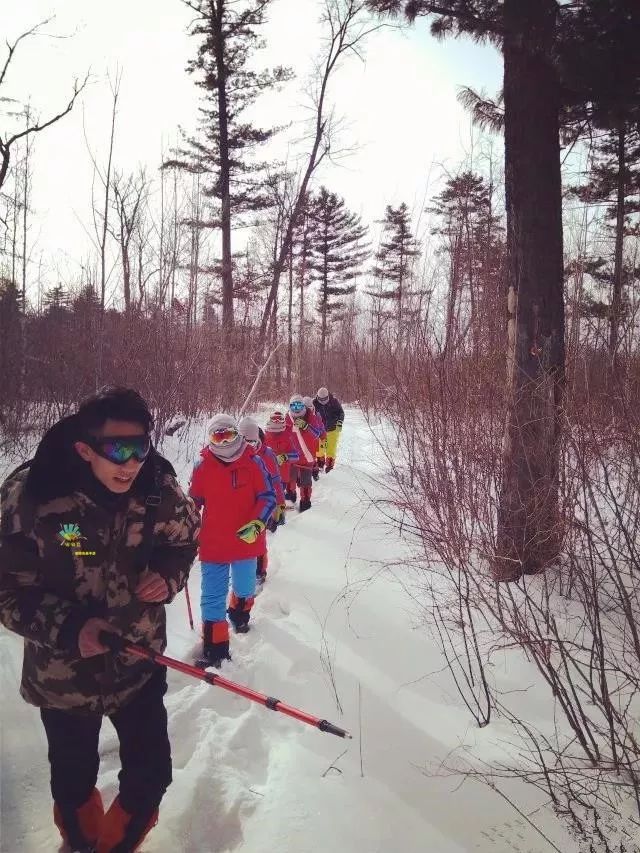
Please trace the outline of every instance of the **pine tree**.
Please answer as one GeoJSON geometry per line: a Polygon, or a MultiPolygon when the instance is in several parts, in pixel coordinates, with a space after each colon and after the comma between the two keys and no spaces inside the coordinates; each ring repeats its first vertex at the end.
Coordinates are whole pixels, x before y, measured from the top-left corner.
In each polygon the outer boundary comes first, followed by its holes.
{"type": "Polygon", "coordinates": [[[485,303],[495,304],[493,297],[502,285],[504,250],[498,218],[493,214],[490,189],[483,177],[470,171],[466,171],[449,179],[429,210],[439,219],[439,223],[431,232],[444,238],[439,252],[449,257],[449,287],[443,352],[447,353],[453,342],[461,342],[471,330],[474,356],[478,353],[480,336],[488,320],[485,303]],[[465,292],[468,296],[464,328],[460,331],[459,322],[465,292]]]}
{"type": "Polygon", "coordinates": [[[566,119],[593,144],[590,169],[587,181],[583,186],[572,190],[586,203],[608,203],[606,212],[614,244],[612,263],[607,271],[597,256],[590,259],[604,276],[610,280],[609,334],[608,345],[611,369],[615,372],[620,327],[623,317],[624,287],[633,277],[633,271],[625,260],[624,239],[630,229],[630,217],[640,210],[640,52],[637,47],[640,28],[640,5],[634,0],[589,0],[579,6],[568,20],[563,35],[563,70],[570,102],[565,111],[566,119]]]}
{"type": "Polygon", "coordinates": [[[46,313],[52,317],[66,317],[69,312],[70,296],[60,282],[58,285],[50,289],[45,293],[43,301],[46,313]]]}
{"type": "Polygon", "coordinates": [[[606,215],[608,222],[608,230],[612,234],[614,245],[612,261],[609,265],[603,257],[597,256],[589,259],[592,265],[591,275],[599,284],[608,283],[610,295],[607,314],[609,326],[608,347],[611,368],[615,369],[616,359],[619,343],[619,331],[624,312],[625,292],[624,288],[635,280],[633,270],[624,259],[624,238],[637,230],[631,220],[640,210],[640,124],[619,116],[614,128],[603,131],[594,145],[587,183],[572,190],[585,203],[606,204],[606,215]]]}
{"type": "Polygon", "coordinates": [[[327,338],[330,332],[329,325],[341,316],[347,297],[355,292],[356,286],[354,282],[368,254],[368,248],[363,245],[368,229],[361,224],[360,217],[347,209],[344,199],[322,187],[320,191],[311,197],[308,212],[310,226],[308,267],[313,281],[318,284],[318,310],[321,320],[321,334],[320,338],[321,368],[324,367],[327,338]]]}
{"type": "Polygon", "coordinates": [[[378,290],[366,292],[377,300],[377,317],[379,329],[384,318],[397,317],[397,337],[399,345],[401,344],[409,309],[408,298],[411,294],[410,286],[414,259],[420,255],[420,250],[411,230],[409,211],[405,202],[398,207],[386,206],[385,217],[381,222],[383,230],[380,246],[375,256],[375,264],[371,273],[378,283],[378,290]]]}
{"type": "Polygon", "coordinates": [[[164,164],[209,176],[213,182],[205,189],[205,195],[215,200],[216,207],[209,218],[200,220],[201,227],[222,229],[222,311],[223,329],[227,332],[233,327],[233,269],[231,240],[232,222],[245,214],[261,210],[271,203],[268,193],[263,191],[263,180],[266,164],[253,159],[257,148],[271,139],[278,128],[265,129],[256,127],[245,118],[245,113],[262,93],[292,78],[290,70],[280,67],[269,71],[255,72],[249,66],[254,52],[265,44],[257,35],[265,21],[266,12],[271,0],[182,0],[198,15],[190,30],[200,41],[197,57],[188,64],[187,71],[198,76],[197,84],[205,93],[205,104],[201,109],[201,138],[186,137],[186,147],[177,151],[177,157],[164,164]]]}
{"type": "Polygon", "coordinates": [[[24,305],[21,292],[14,282],[9,279],[0,277],[0,375],[2,379],[2,390],[0,408],[0,422],[2,417],[2,406],[8,409],[18,401],[20,392],[21,328],[24,315],[24,305]]]}
{"type": "MultiPolygon", "coordinates": [[[[421,15],[430,16],[432,33],[437,36],[467,34],[479,41],[490,41],[501,48],[504,62],[505,188],[507,212],[508,344],[508,412],[503,454],[503,476],[499,503],[495,576],[501,580],[514,580],[524,573],[537,573],[557,557],[561,546],[558,499],[561,407],[565,370],[563,285],[564,281],[560,155],[560,112],[565,105],[597,100],[597,88],[587,72],[588,54],[599,43],[616,47],[607,12],[619,12],[630,32],[638,32],[640,8],[635,0],[578,0],[565,4],[550,0],[449,0],[368,0],[369,7],[382,13],[404,13],[410,21],[421,15]]],[[[623,91],[636,91],[636,83],[623,91]]]]}

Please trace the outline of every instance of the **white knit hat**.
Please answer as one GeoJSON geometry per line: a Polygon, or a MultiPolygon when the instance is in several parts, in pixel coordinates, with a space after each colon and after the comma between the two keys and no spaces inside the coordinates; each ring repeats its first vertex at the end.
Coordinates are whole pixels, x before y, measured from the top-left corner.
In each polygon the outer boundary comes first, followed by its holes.
{"type": "MultiPolygon", "coordinates": [[[[239,458],[242,454],[246,446],[246,442],[241,434],[238,434],[232,442],[222,445],[216,445],[209,441],[209,448],[213,455],[226,462],[232,462],[239,458]]],[[[221,413],[214,416],[209,422],[207,428],[207,436],[219,430],[228,429],[237,429],[237,424],[235,418],[228,414],[221,413]]]]}
{"type": "Polygon", "coordinates": [[[329,398],[329,392],[327,388],[323,386],[318,389],[317,396],[318,400],[323,403],[327,402],[329,398]]]}
{"type": "Polygon", "coordinates": [[[249,442],[259,441],[259,426],[251,417],[247,416],[238,423],[238,429],[241,435],[249,442]]]}

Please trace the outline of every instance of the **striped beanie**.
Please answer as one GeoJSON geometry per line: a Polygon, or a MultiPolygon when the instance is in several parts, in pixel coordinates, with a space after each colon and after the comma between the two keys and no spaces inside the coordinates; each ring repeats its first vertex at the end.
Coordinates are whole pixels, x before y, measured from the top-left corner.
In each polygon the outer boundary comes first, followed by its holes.
{"type": "Polygon", "coordinates": [[[286,428],[285,417],[281,411],[277,410],[270,415],[265,428],[267,432],[277,433],[285,431],[286,428]]]}

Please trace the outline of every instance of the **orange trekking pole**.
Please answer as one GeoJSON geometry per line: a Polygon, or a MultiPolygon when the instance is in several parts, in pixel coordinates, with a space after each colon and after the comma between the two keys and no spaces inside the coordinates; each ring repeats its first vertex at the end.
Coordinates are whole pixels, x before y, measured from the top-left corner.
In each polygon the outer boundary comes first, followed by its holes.
{"type": "Polygon", "coordinates": [[[245,686],[229,680],[217,674],[204,671],[192,665],[128,642],[115,634],[101,631],[99,641],[114,652],[122,652],[146,659],[158,664],[206,682],[212,686],[216,686],[260,704],[270,710],[279,712],[326,732],[339,737],[351,739],[351,735],[345,730],[329,722],[245,686]]]}

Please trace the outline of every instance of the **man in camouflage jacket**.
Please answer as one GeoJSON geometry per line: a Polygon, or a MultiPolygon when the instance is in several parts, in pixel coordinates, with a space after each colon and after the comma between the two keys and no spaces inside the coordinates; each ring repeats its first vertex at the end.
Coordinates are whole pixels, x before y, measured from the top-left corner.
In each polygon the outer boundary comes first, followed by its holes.
{"type": "Polygon", "coordinates": [[[98,853],[134,850],[157,818],[157,808],[172,775],[163,696],[166,691],[166,670],[146,660],[110,652],[100,643],[100,631],[109,631],[161,653],[167,644],[165,606],[184,586],[197,549],[200,516],[192,500],[183,493],[168,462],[158,455],[147,440],[152,420],[144,401],[128,389],[107,389],[87,401],[75,415],[60,422],[44,437],[30,466],[9,477],[0,489],[0,622],[25,638],[21,696],[40,709],[48,740],[55,822],[73,849],[97,844],[98,853]],[[96,783],[98,767],[98,735],[103,714],[109,716],[120,736],[122,765],[120,794],[105,817],[96,783]],[[105,444],[104,431],[113,441],[134,431],[131,447],[144,447],[139,456],[114,463],[102,453],[127,455],[127,443],[105,444]],[[153,494],[155,522],[143,538],[148,495],[153,494]]]}

